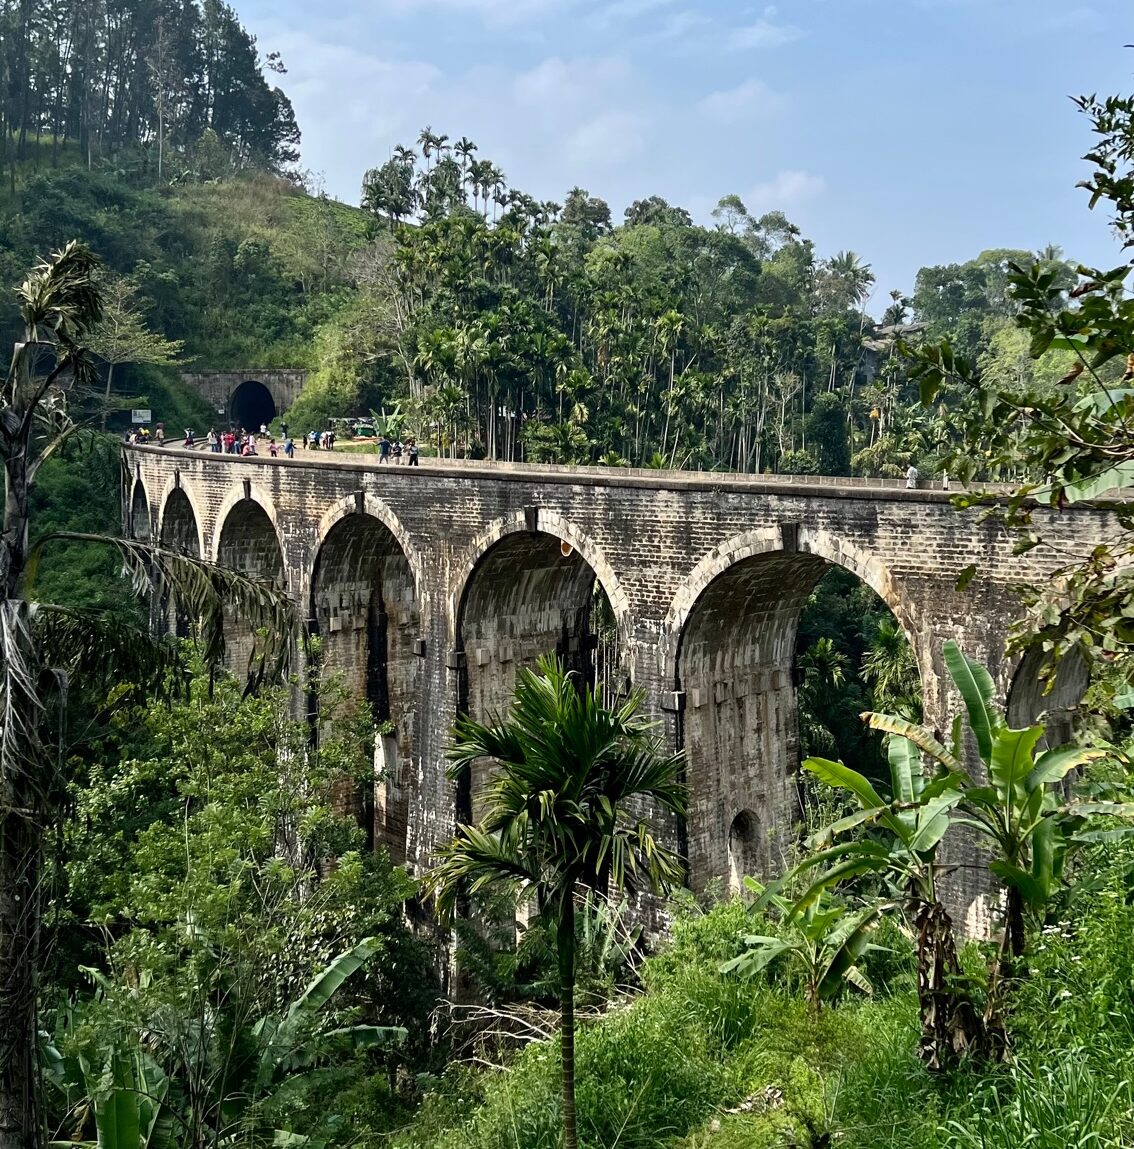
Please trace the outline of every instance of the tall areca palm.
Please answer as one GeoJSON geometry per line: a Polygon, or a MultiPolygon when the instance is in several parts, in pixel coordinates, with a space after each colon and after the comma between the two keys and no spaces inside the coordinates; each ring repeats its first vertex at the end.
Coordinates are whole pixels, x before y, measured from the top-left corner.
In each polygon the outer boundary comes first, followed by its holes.
{"type": "Polygon", "coordinates": [[[500,770],[483,797],[486,811],[479,825],[462,827],[427,880],[442,918],[452,917],[460,894],[501,886],[519,902],[531,902],[556,925],[560,987],[563,1120],[566,1149],[577,1146],[574,1075],[575,914],[577,893],[644,886],[659,892],[682,880],[682,859],[656,839],[647,821],[631,811],[646,802],[681,817],[686,809],[686,790],[680,780],[681,756],[663,753],[648,724],[637,716],[642,696],[636,694],[615,710],[603,707],[599,691],[585,688],[555,659],[543,659],[536,672],[521,670],[509,721],[488,727],[465,717],[458,719],[449,756],[457,776],[479,759],[492,758],[500,770]]]}
{"type": "Polygon", "coordinates": [[[453,150],[460,157],[461,165],[462,179],[466,175],[469,164],[474,153],[478,150],[476,144],[467,137],[462,136],[454,146],[453,150]]]}
{"type": "Polygon", "coordinates": [[[430,166],[429,162],[439,143],[439,137],[434,134],[430,125],[426,125],[421,131],[417,141],[421,148],[423,156],[427,163],[427,171],[430,166]]]}
{"type": "Polygon", "coordinates": [[[169,595],[188,616],[199,618],[205,659],[215,664],[223,653],[223,611],[227,603],[268,635],[262,666],[282,666],[294,628],[294,615],[287,601],[264,584],[140,541],[61,533],[45,536],[29,547],[30,519],[29,495],[40,467],[79,427],[67,415],[68,392],[96,381],[85,343],[102,310],[95,275],[98,261],[86,247],[74,242],[34,268],[16,292],[25,329],[0,393],[0,453],[5,475],[4,527],[0,539],[0,570],[4,593],[0,608],[0,1149],[32,1149],[42,1143],[36,1092],[37,977],[43,847],[60,798],[59,723],[69,678],[100,685],[122,680],[150,689],[173,689],[181,678],[176,645],[155,641],[140,627],[114,614],[69,609],[31,601],[36,571],[49,544],[56,538],[115,549],[138,594],[169,595]]]}

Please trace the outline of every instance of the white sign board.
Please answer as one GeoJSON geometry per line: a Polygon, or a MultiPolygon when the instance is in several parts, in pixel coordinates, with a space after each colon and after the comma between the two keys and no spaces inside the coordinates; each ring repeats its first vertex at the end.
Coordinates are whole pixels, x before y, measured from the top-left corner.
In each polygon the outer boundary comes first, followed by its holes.
{"type": "Polygon", "coordinates": [[[152,413],[151,409],[131,409],[131,422],[134,424],[147,424],[152,422],[152,413]]]}

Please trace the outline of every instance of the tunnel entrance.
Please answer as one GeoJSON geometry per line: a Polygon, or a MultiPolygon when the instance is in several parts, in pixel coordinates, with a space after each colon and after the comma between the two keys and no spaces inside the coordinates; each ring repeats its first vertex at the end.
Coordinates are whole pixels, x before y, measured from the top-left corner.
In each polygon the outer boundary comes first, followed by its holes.
{"type": "Polygon", "coordinates": [[[270,424],[277,414],[275,402],[269,389],[259,381],[249,380],[240,384],[232,394],[229,403],[229,420],[247,431],[257,431],[262,424],[270,424]]]}
{"type": "Polygon", "coordinates": [[[744,875],[765,879],[779,876],[789,863],[806,789],[800,782],[799,761],[809,753],[852,760],[836,743],[845,731],[829,718],[832,711],[854,723],[856,737],[875,738],[868,732],[861,736],[858,712],[871,708],[871,693],[860,690],[863,650],[876,627],[874,614],[863,605],[868,599],[893,626],[903,648],[906,636],[880,599],[857,576],[807,552],[768,551],[741,559],[710,582],[696,602],[683,629],[677,655],[676,689],[683,694],[684,708],[679,726],[679,744],[685,752],[691,793],[687,828],[690,886],[699,891],[716,879],[739,891],[744,875]],[[837,603],[825,602],[833,585],[837,603]],[[844,629],[853,633],[854,641],[848,644],[844,629]]]}

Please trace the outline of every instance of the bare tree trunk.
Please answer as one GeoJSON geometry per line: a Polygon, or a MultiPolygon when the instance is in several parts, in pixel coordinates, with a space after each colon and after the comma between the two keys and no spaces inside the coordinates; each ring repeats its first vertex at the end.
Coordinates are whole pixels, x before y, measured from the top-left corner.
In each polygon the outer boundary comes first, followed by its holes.
{"type": "Polygon", "coordinates": [[[574,905],[571,893],[566,893],[558,924],[558,960],[560,980],[561,1043],[562,1092],[564,1141],[564,1149],[577,1149],[574,1048],[575,1044],[574,992],[575,986],[575,938],[574,905]]]}
{"type": "Polygon", "coordinates": [[[107,422],[112,391],[112,383],[114,367],[114,362],[108,362],[106,389],[105,387],[105,406],[102,413],[101,424],[101,430],[105,432],[107,427],[107,422]]]}
{"type": "MultiPolygon", "coordinates": [[[[37,1149],[40,1143],[37,1078],[37,974],[40,913],[40,882],[43,835],[42,815],[44,796],[33,738],[26,770],[0,775],[0,1149],[37,1149]]],[[[28,603],[16,597],[25,563],[28,532],[28,469],[26,434],[19,430],[17,413],[9,411],[3,429],[6,488],[3,535],[0,539],[0,576],[3,580],[4,600],[0,605],[0,672],[8,678],[4,692],[7,709],[16,711],[27,696],[19,681],[21,666],[35,674],[28,603]]],[[[18,715],[26,723],[37,723],[38,713],[18,715]]],[[[0,720],[12,721],[13,715],[0,715],[0,720]]]]}

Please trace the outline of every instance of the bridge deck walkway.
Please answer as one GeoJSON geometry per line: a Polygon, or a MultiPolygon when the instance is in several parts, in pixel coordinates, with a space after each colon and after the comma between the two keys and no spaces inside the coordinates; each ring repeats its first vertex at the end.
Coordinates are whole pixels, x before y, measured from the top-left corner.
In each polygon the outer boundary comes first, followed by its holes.
{"type": "MultiPolygon", "coordinates": [[[[199,443],[192,448],[178,446],[130,445],[126,449],[240,465],[269,465],[285,467],[324,467],[405,474],[407,482],[431,472],[449,477],[488,478],[499,481],[542,482],[655,489],[712,490],[893,500],[923,502],[946,502],[966,489],[953,480],[946,489],[940,481],[923,480],[917,488],[908,488],[905,479],[865,477],[739,473],[511,462],[422,456],[418,467],[412,469],[406,462],[381,464],[375,454],[346,450],[332,451],[297,447],[294,458],[273,458],[265,454],[247,457],[210,451],[199,443]]],[[[1010,495],[1015,488],[1009,484],[988,483],[972,489],[1001,496],[1010,495]]]]}

